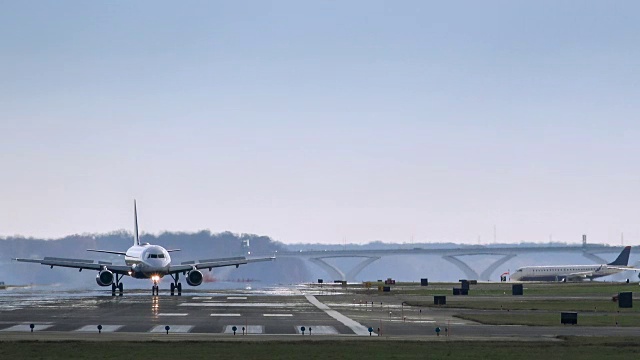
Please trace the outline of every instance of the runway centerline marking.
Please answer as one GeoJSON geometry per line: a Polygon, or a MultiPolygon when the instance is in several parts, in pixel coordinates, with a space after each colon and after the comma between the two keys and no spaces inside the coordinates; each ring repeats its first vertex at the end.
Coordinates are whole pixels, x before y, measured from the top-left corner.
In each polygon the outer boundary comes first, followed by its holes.
{"type": "Polygon", "coordinates": [[[294,315],[292,314],[278,314],[270,313],[266,313],[262,315],[265,317],[291,317],[294,315]]]}
{"type": "Polygon", "coordinates": [[[186,316],[189,314],[187,313],[159,313],[158,316],[186,316]]]}
{"type": "Polygon", "coordinates": [[[290,307],[309,306],[305,303],[233,303],[221,302],[217,303],[207,302],[205,303],[184,303],[177,305],[179,306],[202,307],[272,307],[285,308],[290,307]]]}
{"type": "MultiPolygon", "coordinates": [[[[361,324],[342,314],[335,310],[333,310],[318,300],[312,295],[304,295],[309,302],[314,305],[319,309],[324,311],[328,315],[351,329],[355,334],[360,335],[370,335],[370,334],[367,328],[361,324]]],[[[378,334],[372,333],[376,335],[378,334]]]]}
{"type": "Polygon", "coordinates": [[[227,297],[227,300],[246,300],[247,298],[248,297],[240,296],[230,296],[232,297],[227,297]]]}
{"type": "Polygon", "coordinates": [[[213,317],[238,317],[242,315],[238,313],[213,313],[209,315],[213,317]]]}

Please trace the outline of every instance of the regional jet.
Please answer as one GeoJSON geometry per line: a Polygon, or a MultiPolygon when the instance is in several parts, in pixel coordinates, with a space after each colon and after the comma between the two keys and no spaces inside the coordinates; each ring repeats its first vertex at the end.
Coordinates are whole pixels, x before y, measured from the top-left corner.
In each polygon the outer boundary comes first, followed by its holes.
{"type": "Polygon", "coordinates": [[[518,281],[560,281],[564,282],[568,281],[589,279],[590,280],[601,277],[616,274],[625,271],[640,271],[640,269],[628,266],[628,261],[630,253],[631,247],[628,246],[624,248],[615,261],[607,264],[595,265],[568,265],[546,266],[531,266],[519,268],[516,272],[511,275],[511,280],[518,281]]]}
{"type": "Polygon", "coordinates": [[[84,269],[97,270],[96,283],[101,286],[111,286],[112,296],[116,296],[116,290],[120,290],[118,295],[122,296],[124,287],[121,281],[124,276],[129,276],[139,279],[149,279],[153,280],[152,295],[159,295],[158,283],[161,278],[167,275],[171,276],[173,280],[170,287],[170,292],[172,296],[177,292],[180,297],[182,290],[182,285],[179,280],[180,273],[185,276],[187,284],[191,286],[199,286],[203,281],[202,269],[210,270],[215,267],[236,266],[255,262],[272,261],[276,257],[253,258],[237,257],[183,262],[181,265],[172,264],[170,254],[172,252],[179,251],[179,249],[166,249],[161,246],[147,243],[140,243],[138,227],[136,203],[134,199],[134,232],[133,245],[125,252],[89,249],[86,251],[114,254],[125,257],[125,265],[115,265],[105,262],[95,262],[88,260],[47,257],[43,259],[27,259],[21,258],[13,259],[22,262],[30,262],[50,266],[77,268],[80,272],[84,269]]]}

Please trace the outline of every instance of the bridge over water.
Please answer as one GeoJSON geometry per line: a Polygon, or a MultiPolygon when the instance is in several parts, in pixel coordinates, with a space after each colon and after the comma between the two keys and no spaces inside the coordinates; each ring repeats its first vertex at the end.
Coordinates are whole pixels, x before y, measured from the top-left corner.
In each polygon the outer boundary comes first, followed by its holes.
{"type": "Polygon", "coordinates": [[[440,256],[445,260],[462,270],[468,279],[489,280],[492,273],[500,266],[519,254],[538,253],[569,253],[580,254],[598,264],[603,264],[609,262],[599,255],[604,254],[619,254],[622,250],[623,246],[612,246],[601,244],[585,244],[573,246],[475,246],[444,248],[425,248],[417,247],[409,249],[405,248],[358,250],[307,250],[278,252],[276,256],[282,258],[287,257],[305,259],[319,266],[335,279],[354,281],[357,275],[366,267],[385,256],[420,255],[440,256]],[[473,269],[463,260],[465,256],[478,256],[476,255],[501,256],[484,269],[473,269]],[[347,258],[362,259],[354,267],[346,271],[326,261],[334,258],[347,258]]]}

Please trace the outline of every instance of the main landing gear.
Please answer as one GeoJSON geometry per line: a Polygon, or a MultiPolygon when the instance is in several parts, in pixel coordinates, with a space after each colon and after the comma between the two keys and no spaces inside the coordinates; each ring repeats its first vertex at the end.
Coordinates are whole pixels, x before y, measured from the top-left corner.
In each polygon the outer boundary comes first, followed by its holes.
{"type": "Polygon", "coordinates": [[[176,289],[178,293],[178,296],[181,296],[182,288],[181,284],[179,281],[179,273],[177,273],[171,275],[174,281],[170,286],[170,292],[171,296],[174,296],[175,294],[176,289]]]}
{"type": "Polygon", "coordinates": [[[123,296],[123,285],[120,281],[124,275],[114,274],[115,276],[115,281],[116,282],[112,283],[112,296],[116,296],[116,289],[119,290],[119,296],[123,296]]]}

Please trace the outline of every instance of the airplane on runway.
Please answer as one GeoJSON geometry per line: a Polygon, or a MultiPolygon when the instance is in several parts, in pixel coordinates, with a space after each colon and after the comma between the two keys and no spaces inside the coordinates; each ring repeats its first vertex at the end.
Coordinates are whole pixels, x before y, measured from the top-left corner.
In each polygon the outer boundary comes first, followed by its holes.
{"type": "Polygon", "coordinates": [[[46,257],[42,259],[34,259],[16,258],[15,261],[37,263],[49,266],[76,268],[80,271],[87,269],[100,271],[96,277],[96,281],[99,286],[112,286],[112,297],[118,289],[121,297],[124,289],[121,279],[124,275],[139,279],[149,279],[153,280],[152,295],[159,295],[158,281],[167,274],[173,278],[170,289],[172,297],[177,289],[179,297],[182,292],[182,285],[179,281],[180,272],[186,276],[186,283],[191,286],[199,286],[203,280],[201,269],[211,269],[216,267],[235,266],[256,262],[275,260],[275,257],[255,258],[236,257],[184,262],[180,265],[171,264],[170,252],[181,251],[177,249],[166,249],[161,246],[147,243],[140,243],[138,227],[136,203],[134,199],[134,234],[133,245],[125,252],[89,249],[86,251],[114,254],[125,257],[125,265],[113,265],[109,263],[101,262],[95,263],[89,260],[46,257]]]}
{"type": "Polygon", "coordinates": [[[624,248],[615,261],[607,264],[595,265],[568,265],[546,266],[531,266],[519,268],[510,278],[515,281],[560,281],[564,282],[574,280],[582,280],[587,279],[591,280],[601,277],[616,274],[625,271],[640,271],[640,269],[628,266],[628,262],[631,246],[628,246],[624,248]]]}

